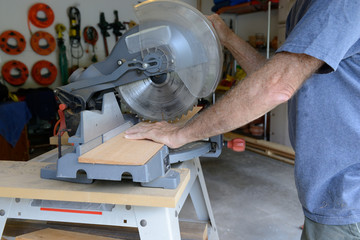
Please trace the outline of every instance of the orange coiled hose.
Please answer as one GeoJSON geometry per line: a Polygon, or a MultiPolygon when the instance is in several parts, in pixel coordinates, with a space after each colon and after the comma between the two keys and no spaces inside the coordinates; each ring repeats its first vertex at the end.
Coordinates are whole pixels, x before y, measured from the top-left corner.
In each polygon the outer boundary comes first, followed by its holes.
{"type": "Polygon", "coordinates": [[[46,4],[42,3],[36,3],[38,4],[34,4],[29,10],[28,15],[28,19],[31,23],[37,27],[41,28],[45,28],[50,26],[53,23],[54,19],[54,13],[52,9],[46,4]],[[45,17],[44,18],[40,18],[38,15],[38,11],[39,13],[40,11],[45,13],[45,17]]]}

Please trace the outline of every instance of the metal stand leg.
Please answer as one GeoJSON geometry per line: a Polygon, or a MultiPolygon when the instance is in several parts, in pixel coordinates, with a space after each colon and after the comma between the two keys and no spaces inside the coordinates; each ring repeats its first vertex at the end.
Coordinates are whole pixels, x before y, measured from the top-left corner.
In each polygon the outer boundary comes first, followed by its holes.
{"type": "Polygon", "coordinates": [[[0,239],[3,233],[8,216],[9,213],[12,200],[13,199],[7,198],[0,198],[0,239]]]}
{"type": "Polygon", "coordinates": [[[205,198],[202,191],[199,179],[197,178],[195,181],[193,186],[190,192],[190,196],[192,200],[195,210],[199,220],[207,221],[210,219],[208,213],[208,209],[206,205],[205,198]]]}
{"type": "Polygon", "coordinates": [[[195,158],[194,160],[195,169],[197,172],[197,178],[194,183],[190,191],[190,196],[194,205],[199,220],[206,220],[210,222],[211,228],[209,228],[209,240],[218,240],[219,238],[217,230],[214,216],[212,210],[208,193],[200,162],[199,158],[195,158]]]}
{"type": "Polygon", "coordinates": [[[181,207],[184,203],[189,193],[193,204],[198,218],[199,220],[208,222],[210,225],[208,231],[209,240],[219,240],[218,234],[214,217],[211,206],[210,201],[205,182],[199,158],[195,158],[181,163],[176,166],[178,168],[186,168],[190,169],[191,173],[191,177],[182,197],[179,199],[179,204],[181,207]]]}
{"type": "Polygon", "coordinates": [[[139,233],[141,240],[157,240],[161,239],[172,240],[181,240],[179,224],[178,219],[178,212],[174,209],[170,208],[138,207],[134,207],[134,210],[138,227],[139,233]]]}

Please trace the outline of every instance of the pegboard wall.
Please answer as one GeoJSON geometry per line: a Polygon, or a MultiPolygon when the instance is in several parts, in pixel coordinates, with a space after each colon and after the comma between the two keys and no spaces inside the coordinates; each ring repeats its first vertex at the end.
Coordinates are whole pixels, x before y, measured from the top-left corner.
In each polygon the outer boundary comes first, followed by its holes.
{"type": "MultiPolygon", "coordinates": [[[[59,50],[57,46],[54,51],[47,55],[40,55],[33,50],[30,44],[31,36],[28,25],[28,11],[35,3],[46,3],[53,11],[55,16],[54,21],[48,28],[39,28],[30,23],[31,32],[44,31],[50,34],[56,39],[57,35],[55,29],[56,24],[61,23],[67,28],[64,33],[64,37],[68,62],[68,66],[77,65],[81,67],[86,67],[90,65],[93,54],[92,46],[84,42],[83,31],[86,26],[94,26],[98,33],[99,38],[95,46],[95,51],[98,61],[105,60],[105,55],[104,42],[98,25],[100,18],[100,12],[104,12],[107,23],[113,23],[115,19],[114,10],[118,11],[119,22],[128,22],[131,20],[138,22],[133,10],[133,6],[144,1],[134,0],[61,0],[42,0],[38,1],[32,0],[0,0],[0,34],[8,30],[14,30],[22,34],[27,42],[24,51],[17,55],[9,55],[0,49],[0,69],[6,63],[11,60],[15,60],[20,61],[26,65],[29,71],[29,76],[22,86],[13,86],[5,82],[10,91],[15,91],[19,88],[37,88],[43,86],[34,81],[30,73],[33,66],[36,62],[43,60],[49,61],[57,67],[58,71],[56,79],[49,87],[54,88],[61,85],[61,81],[58,60],[58,54],[59,50]],[[69,35],[70,21],[68,15],[68,11],[69,7],[75,7],[79,9],[81,18],[81,44],[84,50],[84,54],[79,60],[71,59],[69,35]]],[[[110,53],[116,42],[114,34],[109,30],[110,35],[107,39],[108,48],[110,53]]],[[[196,1],[186,0],[187,3],[194,5],[196,1]]],[[[44,13],[39,11],[40,16],[44,13]]],[[[1,80],[2,84],[5,81],[1,80]]]]}

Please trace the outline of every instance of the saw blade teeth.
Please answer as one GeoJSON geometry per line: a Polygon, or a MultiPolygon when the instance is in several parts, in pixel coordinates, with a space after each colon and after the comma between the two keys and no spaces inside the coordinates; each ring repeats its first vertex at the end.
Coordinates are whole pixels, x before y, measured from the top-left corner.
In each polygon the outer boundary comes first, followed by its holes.
{"type": "Polygon", "coordinates": [[[179,120],[184,115],[185,115],[196,106],[198,99],[189,92],[177,74],[172,72],[167,76],[168,78],[166,83],[162,85],[156,85],[149,78],[132,83],[120,86],[116,89],[118,93],[125,110],[135,115],[141,121],[149,120],[153,122],[162,121],[174,122],[179,120]],[[149,106],[150,103],[158,107],[149,106]]]}

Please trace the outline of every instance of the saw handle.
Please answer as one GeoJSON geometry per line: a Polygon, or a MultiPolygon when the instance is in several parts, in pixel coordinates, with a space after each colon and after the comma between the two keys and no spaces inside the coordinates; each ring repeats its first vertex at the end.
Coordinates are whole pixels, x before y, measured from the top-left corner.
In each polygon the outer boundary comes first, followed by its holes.
{"type": "Polygon", "coordinates": [[[231,149],[236,152],[243,152],[245,149],[246,144],[244,139],[239,138],[235,138],[230,141],[224,141],[224,145],[228,148],[231,149]]]}

